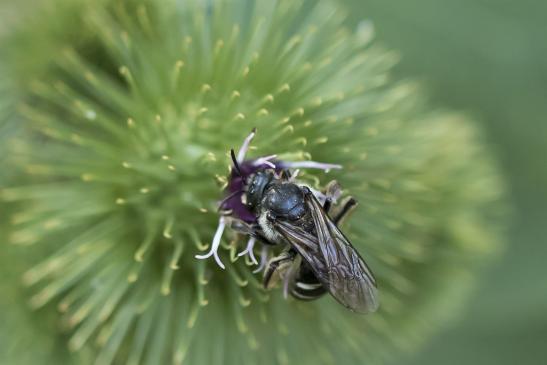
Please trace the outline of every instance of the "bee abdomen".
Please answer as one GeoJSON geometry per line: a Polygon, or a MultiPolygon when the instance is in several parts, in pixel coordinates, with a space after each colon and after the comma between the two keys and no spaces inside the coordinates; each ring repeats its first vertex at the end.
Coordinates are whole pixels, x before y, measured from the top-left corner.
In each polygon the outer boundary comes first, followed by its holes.
{"type": "Polygon", "coordinates": [[[306,282],[296,281],[291,291],[291,295],[296,298],[300,300],[313,300],[317,299],[326,293],[326,290],[323,285],[319,282],[312,283],[306,282]]]}
{"type": "Polygon", "coordinates": [[[295,279],[291,289],[291,295],[297,299],[304,300],[308,301],[317,299],[323,295],[327,292],[327,288],[321,283],[307,262],[303,262],[299,272],[295,279]]]}

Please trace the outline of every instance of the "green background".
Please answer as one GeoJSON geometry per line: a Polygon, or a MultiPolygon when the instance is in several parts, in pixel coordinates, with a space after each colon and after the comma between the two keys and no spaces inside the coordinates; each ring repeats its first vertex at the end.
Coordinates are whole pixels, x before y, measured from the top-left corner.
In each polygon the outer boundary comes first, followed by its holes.
{"type": "Polygon", "coordinates": [[[481,122],[507,176],[509,195],[514,211],[508,230],[508,248],[501,259],[484,272],[465,312],[447,328],[426,344],[424,349],[411,359],[400,362],[406,364],[545,364],[547,356],[547,97],[547,2],[538,0],[517,1],[505,0],[413,0],[409,1],[371,0],[345,0],[352,8],[352,21],[372,19],[378,40],[401,52],[402,59],[396,71],[399,77],[416,77],[424,81],[435,104],[467,111],[481,122]]]}

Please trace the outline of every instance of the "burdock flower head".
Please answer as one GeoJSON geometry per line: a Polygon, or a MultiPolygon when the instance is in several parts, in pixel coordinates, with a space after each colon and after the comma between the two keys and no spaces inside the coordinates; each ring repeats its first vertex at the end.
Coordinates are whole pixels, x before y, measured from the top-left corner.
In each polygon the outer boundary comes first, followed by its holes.
{"type": "Polygon", "coordinates": [[[17,113],[9,114],[23,130],[10,142],[10,164],[19,167],[20,177],[0,191],[3,206],[10,206],[10,243],[25,246],[28,257],[22,279],[28,288],[30,306],[43,316],[55,310],[59,325],[50,332],[67,343],[75,361],[102,364],[195,364],[378,363],[400,348],[411,348],[460,302],[469,281],[471,264],[494,248],[489,214],[501,188],[487,151],[478,140],[472,123],[461,115],[429,108],[417,84],[390,80],[389,71],[397,57],[371,41],[371,28],[365,24],[355,31],[346,26],[344,12],[334,3],[297,0],[129,1],[68,2],[50,1],[9,34],[2,47],[17,113]],[[255,126],[258,136],[247,145],[249,159],[259,165],[285,163],[286,168],[300,169],[299,179],[319,192],[330,179],[338,179],[345,195],[352,195],[361,203],[342,228],[357,250],[363,253],[376,276],[381,305],[377,313],[364,317],[349,312],[327,297],[309,303],[284,298],[280,290],[264,291],[258,272],[261,246],[228,229],[222,237],[218,232],[219,204],[236,182],[230,172],[230,148],[237,148],[255,126]],[[325,163],[330,172],[318,169],[313,160],[325,163]],[[34,261],[35,252],[48,253],[34,261]]]}

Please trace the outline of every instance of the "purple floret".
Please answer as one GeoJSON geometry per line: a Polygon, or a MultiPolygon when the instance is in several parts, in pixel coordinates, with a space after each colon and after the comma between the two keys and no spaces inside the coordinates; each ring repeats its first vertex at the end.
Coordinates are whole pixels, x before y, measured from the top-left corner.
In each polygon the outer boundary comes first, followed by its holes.
{"type": "MultiPolygon", "coordinates": [[[[247,223],[254,223],[257,219],[247,206],[242,203],[242,196],[244,192],[245,183],[249,176],[261,170],[267,169],[271,169],[271,166],[267,164],[254,164],[256,160],[247,160],[239,164],[242,177],[233,169],[230,175],[227,188],[226,189],[226,197],[221,204],[220,209],[223,210],[228,210],[232,212],[231,215],[247,223]]],[[[276,170],[278,173],[281,169],[282,163],[278,165],[277,161],[271,161],[277,166],[276,170]]]]}

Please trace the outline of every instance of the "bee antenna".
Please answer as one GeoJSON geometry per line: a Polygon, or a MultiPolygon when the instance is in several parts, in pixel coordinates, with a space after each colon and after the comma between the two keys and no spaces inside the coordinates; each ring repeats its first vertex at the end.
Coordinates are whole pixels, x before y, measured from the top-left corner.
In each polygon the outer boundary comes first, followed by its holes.
{"type": "Polygon", "coordinates": [[[234,167],[236,171],[239,176],[243,177],[243,175],[240,168],[239,164],[236,158],[235,153],[233,149],[231,149],[231,157],[234,167]]]}

